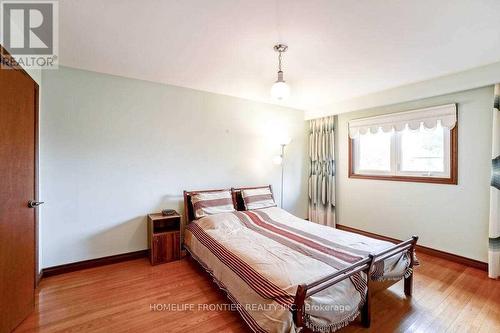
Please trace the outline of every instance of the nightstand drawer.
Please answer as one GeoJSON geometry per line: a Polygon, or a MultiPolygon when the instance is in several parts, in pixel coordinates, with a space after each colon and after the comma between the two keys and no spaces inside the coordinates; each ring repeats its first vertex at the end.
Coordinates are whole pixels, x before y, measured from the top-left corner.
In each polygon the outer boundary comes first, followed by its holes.
{"type": "Polygon", "coordinates": [[[174,232],[169,232],[159,233],[153,234],[152,239],[153,242],[151,250],[151,263],[154,265],[158,264],[172,261],[180,259],[180,232],[176,231],[174,232]]]}

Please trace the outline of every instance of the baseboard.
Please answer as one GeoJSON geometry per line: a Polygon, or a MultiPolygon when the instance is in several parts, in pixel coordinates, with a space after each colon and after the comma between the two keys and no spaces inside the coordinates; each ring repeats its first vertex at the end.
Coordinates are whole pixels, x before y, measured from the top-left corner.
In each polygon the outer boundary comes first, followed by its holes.
{"type": "MultiPolygon", "coordinates": [[[[423,246],[417,244],[416,251],[422,253],[430,255],[451,261],[464,265],[475,268],[485,271],[488,271],[488,265],[487,263],[457,255],[423,246]]],[[[362,230],[343,225],[336,224],[336,227],[341,230],[347,231],[360,234],[366,236],[395,243],[401,242],[401,240],[385,236],[362,230]]]]}
{"type": "Polygon", "coordinates": [[[117,263],[140,258],[147,257],[148,253],[148,250],[142,250],[138,251],[126,253],[104,257],[82,261],[72,263],[49,267],[42,269],[40,275],[42,279],[47,277],[61,274],[80,270],[90,268],[111,264],[117,263]]]}

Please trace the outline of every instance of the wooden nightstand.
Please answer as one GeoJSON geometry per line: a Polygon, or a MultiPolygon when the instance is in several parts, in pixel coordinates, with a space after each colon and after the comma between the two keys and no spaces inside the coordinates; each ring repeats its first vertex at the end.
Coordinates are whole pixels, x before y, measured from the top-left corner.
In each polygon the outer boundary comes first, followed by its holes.
{"type": "Polygon", "coordinates": [[[175,215],[165,216],[160,213],[156,213],[152,214],[148,214],[148,241],[150,252],[150,263],[153,265],[169,262],[180,259],[180,236],[181,216],[176,213],[175,215]]]}

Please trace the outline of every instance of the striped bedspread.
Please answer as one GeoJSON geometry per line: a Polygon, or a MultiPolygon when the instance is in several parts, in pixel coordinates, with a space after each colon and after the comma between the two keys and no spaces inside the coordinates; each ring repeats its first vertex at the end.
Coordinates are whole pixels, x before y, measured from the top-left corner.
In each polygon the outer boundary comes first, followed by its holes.
{"type": "MultiPolygon", "coordinates": [[[[374,252],[378,252],[393,244],[314,224],[298,218],[277,207],[260,210],[219,214],[203,218],[190,224],[187,229],[185,237],[185,244],[193,257],[199,261],[237,306],[239,312],[255,332],[296,332],[290,311],[297,287],[300,283],[310,283],[344,268],[374,252]]],[[[356,318],[365,299],[367,282],[366,274],[360,273],[306,299],[305,321],[307,326],[315,331],[332,332],[346,325],[356,318]]],[[[400,277],[405,274],[409,260],[403,254],[389,259],[376,268],[378,279],[400,277]]]]}

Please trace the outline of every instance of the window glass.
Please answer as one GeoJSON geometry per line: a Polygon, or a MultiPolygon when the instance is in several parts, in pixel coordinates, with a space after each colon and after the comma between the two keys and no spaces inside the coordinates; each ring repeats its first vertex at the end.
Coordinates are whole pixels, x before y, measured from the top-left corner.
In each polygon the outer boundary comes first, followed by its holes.
{"type": "Polygon", "coordinates": [[[391,140],[392,132],[385,133],[380,131],[375,134],[368,133],[363,135],[359,135],[359,145],[358,143],[359,155],[358,170],[381,171],[391,171],[391,140]]]}
{"type": "Polygon", "coordinates": [[[439,125],[433,129],[426,129],[422,127],[418,130],[413,131],[408,129],[401,132],[401,163],[400,165],[401,171],[430,173],[434,172],[445,173],[445,130],[439,125]]]}
{"type": "Polygon", "coordinates": [[[451,162],[450,158],[451,144],[451,131],[438,123],[434,129],[428,129],[422,126],[417,130],[406,129],[399,132],[392,131],[387,133],[380,131],[375,134],[359,134],[352,142],[353,153],[351,154],[352,158],[353,173],[366,176],[385,176],[451,178],[451,162]]]}

